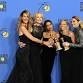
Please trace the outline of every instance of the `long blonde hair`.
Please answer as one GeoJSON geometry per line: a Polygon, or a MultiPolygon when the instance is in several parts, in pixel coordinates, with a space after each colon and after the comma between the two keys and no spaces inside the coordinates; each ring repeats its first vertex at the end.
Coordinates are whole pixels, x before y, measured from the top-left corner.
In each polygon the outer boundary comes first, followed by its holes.
{"type": "Polygon", "coordinates": [[[32,17],[29,11],[25,10],[23,10],[20,15],[19,18],[17,26],[18,28],[17,29],[18,31],[20,27],[23,22],[22,21],[22,17],[25,12],[27,14],[29,19],[27,25],[26,29],[27,28],[28,29],[32,28],[32,26],[33,22],[32,17]]]}
{"type": "Polygon", "coordinates": [[[36,23],[35,18],[36,20],[37,15],[41,15],[42,19],[43,19],[43,14],[39,12],[38,12],[34,14],[33,18],[34,24],[36,23]]]}
{"type": "Polygon", "coordinates": [[[80,28],[83,29],[83,21],[81,21],[79,25],[80,28]]]}

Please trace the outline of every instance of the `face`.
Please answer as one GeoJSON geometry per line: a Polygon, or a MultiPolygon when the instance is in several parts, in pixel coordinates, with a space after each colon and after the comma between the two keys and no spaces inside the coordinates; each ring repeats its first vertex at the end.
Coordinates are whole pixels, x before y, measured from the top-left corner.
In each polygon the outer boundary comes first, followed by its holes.
{"type": "Polygon", "coordinates": [[[74,27],[78,27],[79,25],[79,21],[75,20],[77,19],[72,18],[72,26],[74,27]]]}
{"type": "Polygon", "coordinates": [[[53,30],[53,26],[52,23],[48,22],[46,23],[46,27],[48,31],[52,31],[53,30]]]}
{"type": "Polygon", "coordinates": [[[22,17],[22,22],[26,24],[28,23],[29,18],[27,13],[24,13],[22,17]]]}
{"type": "Polygon", "coordinates": [[[61,30],[65,30],[68,29],[68,25],[67,25],[66,21],[62,21],[60,25],[61,30]]]}
{"type": "Polygon", "coordinates": [[[41,24],[43,20],[43,15],[39,13],[38,12],[35,16],[35,22],[41,24]]]}

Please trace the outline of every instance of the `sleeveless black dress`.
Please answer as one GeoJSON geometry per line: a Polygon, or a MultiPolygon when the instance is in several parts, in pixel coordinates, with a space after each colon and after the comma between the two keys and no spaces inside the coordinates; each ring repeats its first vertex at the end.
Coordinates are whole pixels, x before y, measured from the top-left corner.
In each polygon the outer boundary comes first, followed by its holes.
{"type": "MultiPolygon", "coordinates": [[[[60,57],[61,71],[61,82],[59,83],[72,83],[72,61],[73,49],[71,48],[68,50],[64,51],[64,49],[62,46],[63,50],[60,51],[60,57]]],[[[72,43],[71,38],[69,36],[61,35],[61,38],[65,39],[64,40],[64,42],[68,42],[72,43]]],[[[61,43],[62,45],[62,42],[61,43]]]]}
{"type": "Polygon", "coordinates": [[[20,35],[22,36],[19,36],[20,41],[26,44],[26,46],[22,48],[18,48],[16,54],[16,63],[8,79],[6,83],[34,83],[32,82],[33,80],[33,76],[31,67],[30,63],[29,59],[30,61],[29,57],[30,59],[30,40],[24,35],[20,35]]]}
{"type": "MultiPolygon", "coordinates": [[[[42,60],[43,68],[43,75],[44,83],[51,83],[51,74],[52,70],[55,57],[56,53],[56,48],[50,48],[46,46],[43,46],[42,60]]],[[[43,38],[44,41],[48,41],[48,38],[43,38]]]]}
{"type": "MultiPolygon", "coordinates": [[[[42,46],[39,44],[31,41],[30,50],[30,58],[31,66],[33,74],[33,79],[34,77],[33,81],[34,79],[34,83],[43,83],[42,76],[42,67],[41,58],[42,46]]],[[[42,26],[33,26],[32,35],[37,38],[40,39],[42,38],[43,34],[43,30],[44,30],[42,26]]]]}

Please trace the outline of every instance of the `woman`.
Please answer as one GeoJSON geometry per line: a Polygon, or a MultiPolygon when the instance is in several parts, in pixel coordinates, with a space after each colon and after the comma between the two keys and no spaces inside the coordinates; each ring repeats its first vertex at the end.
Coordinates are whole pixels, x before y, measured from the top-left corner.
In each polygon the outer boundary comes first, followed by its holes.
{"type": "MultiPolygon", "coordinates": [[[[72,55],[73,49],[71,48],[70,50],[69,47],[63,47],[62,45],[63,49],[63,50],[60,51],[60,56],[61,70],[61,83],[72,83],[72,55]]],[[[65,41],[66,41],[70,42],[75,43],[75,39],[74,34],[73,32],[69,30],[69,23],[65,20],[63,20],[61,21],[59,27],[60,25],[60,39],[61,43],[65,41]]]]}
{"type": "Polygon", "coordinates": [[[32,41],[40,44],[48,45],[48,43],[43,41],[40,39],[33,37],[31,33],[31,29],[30,29],[32,26],[31,17],[30,13],[26,10],[25,10],[21,12],[18,26],[19,40],[20,41],[26,44],[25,45],[23,48],[18,48],[17,52],[16,53],[16,63],[12,72],[8,80],[7,79],[7,83],[34,83],[34,78],[32,68],[31,69],[30,57],[31,53],[30,55],[31,46],[30,46],[32,41]]]}
{"type": "MultiPolygon", "coordinates": [[[[79,38],[79,42],[80,43],[76,44],[65,42],[63,44],[64,46],[68,46],[72,47],[76,49],[75,51],[75,55],[78,55],[77,57],[75,56],[73,57],[77,59],[74,60],[75,63],[74,64],[74,69],[73,67],[74,72],[73,76],[74,74],[73,78],[74,77],[73,79],[75,80],[73,81],[77,81],[78,78],[78,82],[80,83],[83,83],[83,22],[80,22],[79,27],[77,30],[78,30],[78,33],[77,34],[79,35],[78,40],[79,38]],[[75,77],[79,77],[76,79],[75,78],[75,77]],[[77,69],[77,73],[76,71],[77,69]],[[77,61],[79,62],[76,62],[77,61]]],[[[77,83],[77,82],[76,82],[76,83],[77,83]]]]}
{"type": "MultiPolygon", "coordinates": [[[[30,49],[31,49],[30,52],[30,58],[31,66],[33,74],[34,79],[34,83],[43,83],[42,72],[42,66],[41,68],[42,65],[41,60],[42,46],[40,44],[33,42],[31,42],[30,49]]],[[[43,26],[43,15],[40,13],[36,13],[34,16],[34,22],[32,27],[32,31],[31,34],[35,37],[41,40],[43,36],[44,27],[43,26]]]]}
{"type": "Polygon", "coordinates": [[[43,40],[46,41],[50,41],[50,42],[53,47],[49,48],[45,46],[43,46],[43,52],[42,57],[43,69],[43,73],[44,83],[51,83],[51,74],[53,66],[54,60],[56,53],[56,49],[54,43],[57,43],[55,42],[55,38],[58,39],[58,38],[57,34],[59,34],[52,29],[54,29],[53,24],[51,20],[46,20],[44,23],[45,32],[43,32],[43,40]]]}

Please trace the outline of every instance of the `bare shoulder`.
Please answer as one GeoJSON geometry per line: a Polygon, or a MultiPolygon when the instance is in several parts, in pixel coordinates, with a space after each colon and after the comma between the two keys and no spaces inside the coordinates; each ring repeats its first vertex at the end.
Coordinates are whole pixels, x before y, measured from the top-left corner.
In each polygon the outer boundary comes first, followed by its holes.
{"type": "Polygon", "coordinates": [[[43,36],[44,38],[47,34],[47,32],[43,32],[43,36]]]}
{"type": "Polygon", "coordinates": [[[23,35],[22,29],[23,30],[25,28],[22,24],[18,29],[18,31],[19,35],[23,35]]]}
{"type": "Polygon", "coordinates": [[[43,38],[49,38],[50,36],[48,32],[43,32],[43,38]]]}

